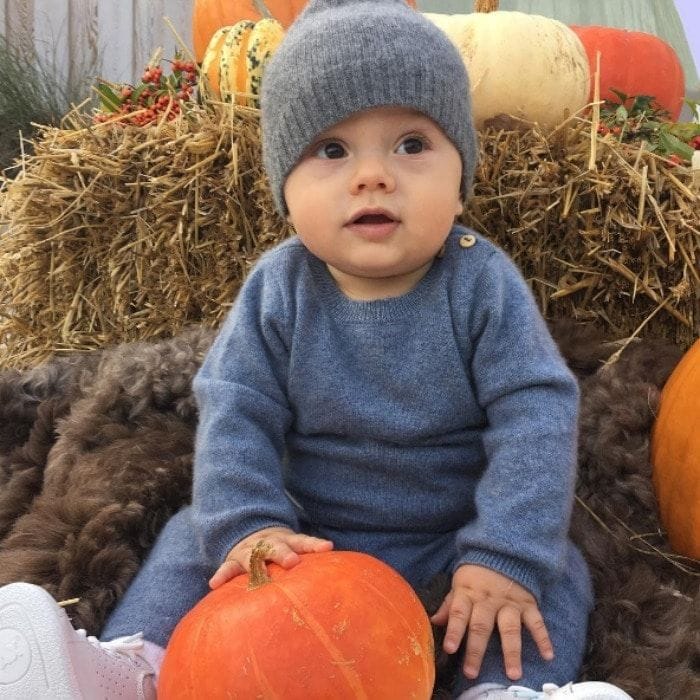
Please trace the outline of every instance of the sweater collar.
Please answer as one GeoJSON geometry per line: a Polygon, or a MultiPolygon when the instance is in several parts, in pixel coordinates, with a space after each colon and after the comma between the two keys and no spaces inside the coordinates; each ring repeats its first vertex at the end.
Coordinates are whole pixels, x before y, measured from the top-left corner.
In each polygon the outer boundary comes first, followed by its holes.
{"type": "Polygon", "coordinates": [[[443,266],[443,259],[435,258],[430,268],[421,280],[409,291],[399,296],[367,301],[350,300],[339,288],[323,261],[308,252],[309,267],[320,294],[321,303],[332,311],[335,316],[346,322],[385,322],[400,319],[415,314],[429,293],[433,288],[443,266]]]}

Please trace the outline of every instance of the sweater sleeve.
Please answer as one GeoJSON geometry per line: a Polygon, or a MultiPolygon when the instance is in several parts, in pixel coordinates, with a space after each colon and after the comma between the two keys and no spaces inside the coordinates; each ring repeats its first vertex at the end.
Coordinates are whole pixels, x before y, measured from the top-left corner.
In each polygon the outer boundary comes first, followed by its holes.
{"type": "Polygon", "coordinates": [[[497,250],[488,258],[474,288],[470,321],[471,369],[477,400],[485,411],[487,422],[483,435],[486,465],[475,494],[476,517],[460,530],[457,537],[458,564],[473,563],[493,569],[517,581],[539,598],[543,587],[563,566],[574,493],[577,442],[578,384],[561,357],[522,275],[502,251],[497,250]]]}
{"type": "Polygon", "coordinates": [[[282,471],[286,435],[292,419],[285,391],[288,360],[284,323],[284,296],[277,281],[282,273],[259,264],[251,273],[237,296],[235,303],[194,380],[193,387],[200,413],[195,445],[193,488],[194,524],[208,558],[215,566],[223,560],[234,545],[244,537],[264,527],[280,525],[298,530],[296,514],[284,490],[282,471]]]}

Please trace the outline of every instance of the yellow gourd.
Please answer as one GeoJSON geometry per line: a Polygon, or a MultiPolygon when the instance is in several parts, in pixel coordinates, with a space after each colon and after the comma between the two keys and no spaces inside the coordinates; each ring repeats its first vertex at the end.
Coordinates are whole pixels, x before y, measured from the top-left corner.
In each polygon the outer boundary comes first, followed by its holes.
{"type": "Polygon", "coordinates": [[[255,107],[259,107],[259,94],[266,65],[284,36],[284,29],[276,19],[266,18],[256,22],[249,20],[242,20],[229,27],[222,27],[214,33],[204,54],[201,71],[206,79],[204,92],[208,97],[255,107]]]}
{"type": "Polygon", "coordinates": [[[256,96],[260,94],[264,70],[268,62],[284,37],[284,30],[281,24],[273,19],[263,19],[256,23],[249,40],[245,57],[246,63],[244,92],[255,96],[248,101],[251,106],[259,107],[259,100],[256,96]]]}

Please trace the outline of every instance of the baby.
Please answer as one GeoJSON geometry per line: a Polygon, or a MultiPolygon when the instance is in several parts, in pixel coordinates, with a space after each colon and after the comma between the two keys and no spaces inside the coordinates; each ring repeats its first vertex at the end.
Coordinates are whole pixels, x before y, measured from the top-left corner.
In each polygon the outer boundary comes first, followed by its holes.
{"type": "Polygon", "coordinates": [[[463,699],[554,698],[618,699],[630,696],[608,683],[575,683],[583,658],[592,595],[586,564],[567,537],[575,479],[578,389],[549,334],[525,281],[506,255],[487,239],[454,223],[470,193],[478,154],[466,73],[461,57],[443,33],[401,0],[312,0],[288,32],[265,73],[262,96],[263,155],[275,203],[298,234],[261,257],[244,284],[194,383],[201,418],[196,441],[192,505],[173,516],[104,628],[101,642],[72,629],[65,614],[41,588],[15,583],[0,590],[0,627],[25,631],[30,660],[21,678],[12,663],[0,667],[0,697],[116,697],[103,679],[108,675],[123,697],[152,697],[163,650],[176,624],[208,591],[247,571],[252,546],[263,537],[271,546],[269,559],[289,569],[302,554],[335,548],[364,551],[389,563],[417,588],[441,572],[450,572],[453,587],[432,620],[446,627],[445,652],[464,654],[453,696],[463,699]]]}

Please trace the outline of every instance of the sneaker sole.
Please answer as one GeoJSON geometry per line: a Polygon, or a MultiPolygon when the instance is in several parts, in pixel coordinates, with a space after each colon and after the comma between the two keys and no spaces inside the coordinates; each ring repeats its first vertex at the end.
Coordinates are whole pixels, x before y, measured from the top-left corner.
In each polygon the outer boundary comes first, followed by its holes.
{"type": "Polygon", "coordinates": [[[0,699],[5,700],[76,700],[82,697],[73,672],[68,651],[68,643],[73,631],[64,613],[50,594],[40,587],[24,583],[13,583],[0,588],[0,699]]]}

